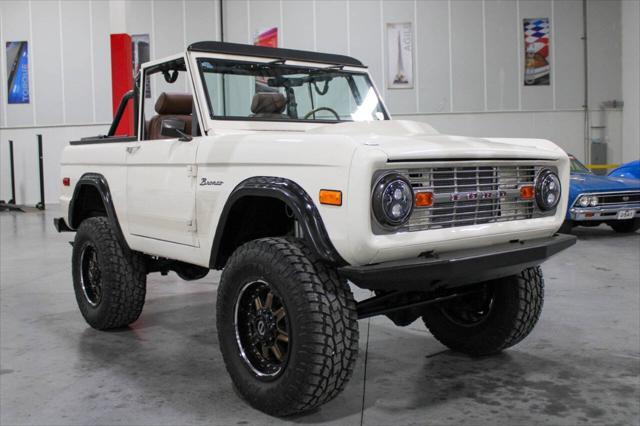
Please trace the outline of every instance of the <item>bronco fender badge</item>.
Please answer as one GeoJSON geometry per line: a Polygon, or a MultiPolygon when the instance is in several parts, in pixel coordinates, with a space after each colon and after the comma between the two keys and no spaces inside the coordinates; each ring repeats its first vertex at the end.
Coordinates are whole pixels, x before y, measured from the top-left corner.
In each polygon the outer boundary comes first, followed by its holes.
{"type": "Polygon", "coordinates": [[[223,184],[223,181],[212,181],[205,177],[202,177],[200,182],[199,185],[202,186],[219,186],[223,184]]]}

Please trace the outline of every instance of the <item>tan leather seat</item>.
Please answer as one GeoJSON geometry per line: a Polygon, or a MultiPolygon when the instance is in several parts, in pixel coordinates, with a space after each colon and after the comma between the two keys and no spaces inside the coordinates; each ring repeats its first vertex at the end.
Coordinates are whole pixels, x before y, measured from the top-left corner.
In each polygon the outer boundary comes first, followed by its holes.
{"type": "Polygon", "coordinates": [[[192,124],[193,96],[185,93],[167,93],[163,92],[158,98],[155,104],[156,115],[150,119],[148,127],[147,139],[151,140],[156,139],[167,139],[167,137],[161,135],[162,125],[162,121],[166,119],[177,120],[184,122],[185,124],[183,132],[189,135],[191,134],[192,124]]]}
{"type": "Polygon", "coordinates": [[[286,105],[286,99],[281,93],[273,92],[261,92],[254,95],[251,105],[251,111],[254,117],[269,118],[287,118],[287,116],[282,113],[286,105]]]}

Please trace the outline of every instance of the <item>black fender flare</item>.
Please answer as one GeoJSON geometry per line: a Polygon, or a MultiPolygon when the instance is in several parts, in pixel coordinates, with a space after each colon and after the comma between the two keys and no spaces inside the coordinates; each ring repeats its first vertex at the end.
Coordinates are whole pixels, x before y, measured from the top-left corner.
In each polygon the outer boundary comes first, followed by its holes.
{"type": "Polygon", "coordinates": [[[247,196],[258,196],[275,198],[284,202],[292,211],[301,228],[304,240],[319,258],[330,264],[337,266],[342,266],[347,264],[334,247],[330,239],[318,210],[312,199],[302,187],[293,181],[285,178],[265,176],[255,176],[247,179],[239,183],[230,194],[221,213],[216,230],[211,252],[210,265],[211,269],[221,269],[223,265],[219,257],[220,247],[228,218],[230,212],[237,201],[247,196]]]}
{"type": "Polygon", "coordinates": [[[70,202],[68,211],[69,225],[72,229],[76,229],[81,224],[77,223],[78,219],[74,217],[75,213],[75,204],[79,197],[80,192],[83,187],[90,186],[95,188],[99,194],[104,205],[109,223],[113,230],[122,247],[125,251],[130,250],[120,226],[115,209],[108,183],[105,177],[101,174],[91,172],[82,175],[75,186],[73,196],[70,202]]]}

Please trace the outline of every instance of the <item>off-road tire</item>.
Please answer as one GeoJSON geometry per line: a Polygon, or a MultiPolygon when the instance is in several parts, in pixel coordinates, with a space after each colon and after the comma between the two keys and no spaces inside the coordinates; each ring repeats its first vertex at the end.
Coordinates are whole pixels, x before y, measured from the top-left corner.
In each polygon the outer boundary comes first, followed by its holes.
{"type": "Polygon", "coordinates": [[[634,219],[622,220],[616,221],[612,221],[607,223],[615,232],[620,233],[632,233],[640,229],[640,219],[634,219]]]}
{"type": "Polygon", "coordinates": [[[338,277],[337,273],[314,256],[300,240],[281,238],[266,238],[248,242],[237,249],[230,258],[221,276],[217,299],[217,326],[219,343],[226,367],[239,393],[256,409],[275,416],[288,416],[313,409],[336,397],[345,387],[353,372],[358,351],[358,327],[355,301],[346,281],[338,277]],[[240,345],[236,338],[235,305],[244,284],[253,280],[264,280],[278,293],[287,311],[290,323],[288,358],[287,364],[276,378],[267,380],[254,373],[240,354],[240,345]]]}
{"type": "Polygon", "coordinates": [[[105,330],[123,327],[128,325],[137,319],[142,311],[146,293],[146,270],[144,258],[140,253],[123,249],[105,217],[92,217],[83,221],[77,231],[73,245],[72,266],[73,283],[77,302],[82,315],[90,326],[99,330],[105,330]],[[82,253],[90,245],[96,254],[101,276],[101,301],[94,307],[89,301],[82,286],[81,275],[81,261],[82,253]]]}
{"type": "MultiPolygon", "coordinates": [[[[423,321],[434,337],[443,344],[453,350],[473,356],[479,356],[495,354],[520,342],[532,331],[540,316],[543,304],[544,294],[544,282],[542,272],[539,267],[533,267],[524,270],[519,274],[488,282],[487,286],[493,286],[493,300],[492,305],[485,319],[477,325],[462,326],[454,322],[444,312],[445,305],[429,308],[423,316],[423,321]]],[[[443,303],[457,303],[455,299],[443,303]]]]}

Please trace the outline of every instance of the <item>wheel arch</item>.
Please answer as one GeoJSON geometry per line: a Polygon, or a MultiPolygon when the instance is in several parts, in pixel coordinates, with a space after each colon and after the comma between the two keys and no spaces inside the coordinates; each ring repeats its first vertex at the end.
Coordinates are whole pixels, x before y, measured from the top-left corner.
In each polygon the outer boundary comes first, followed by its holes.
{"type": "Polygon", "coordinates": [[[80,178],[75,186],[73,195],[69,205],[68,215],[69,225],[72,229],[77,229],[84,220],[90,217],[99,216],[103,216],[107,217],[108,221],[121,245],[126,250],[130,249],[125,239],[118,220],[113,201],[107,180],[102,174],[94,173],[85,173],[80,178]]]}
{"type": "MultiPolygon", "coordinates": [[[[232,233],[234,228],[233,224],[239,220],[233,213],[237,211],[242,211],[245,203],[258,200],[264,200],[271,203],[278,202],[285,206],[299,225],[302,236],[308,246],[320,259],[337,266],[346,265],[345,261],[336,250],[330,239],[318,210],[312,199],[302,187],[293,181],[285,178],[264,176],[255,176],[247,179],[238,184],[228,197],[218,222],[211,251],[209,266],[213,269],[222,269],[234,249],[245,241],[234,242],[232,233]]],[[[258,238],[269,236],[283,236],[281,235],[257,235],[258,238]]]]}

